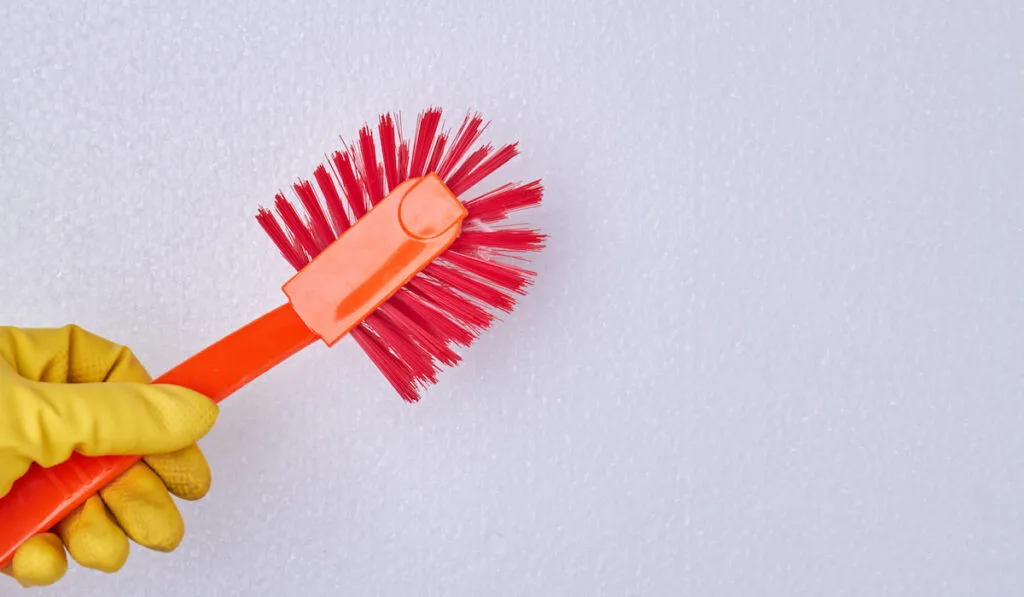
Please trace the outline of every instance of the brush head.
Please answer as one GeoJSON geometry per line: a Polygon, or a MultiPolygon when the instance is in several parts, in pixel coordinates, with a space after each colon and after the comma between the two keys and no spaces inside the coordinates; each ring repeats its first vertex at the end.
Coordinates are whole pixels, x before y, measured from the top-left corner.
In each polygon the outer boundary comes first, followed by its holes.
{"type": "Polygon", "coordinates": [[[412,143],[403,136],[399,114],[382,114],[377,125],[378,140],[368,123],[359,130],[357,145],[337,150],[315,169],[312,180],[300,179],[292,185],[297,203],[278,192],[273,210],[261,206],[256,219],[291,266],[300,271],[403,182],[435,173],[468,210],[460,235],[451,246],[351,330],[351,336],[405,401],[416,402],[423,389],[436,382],[442,366],[455,366],[462,360],[455,348],[469,346],[504,313],[510,314],[536,274],[522,266],[529,255],[543,249],[546,236],[536,229],[508,223],[511,214],[540,205],[544,190],[539,180],[523,183],[506,183],[465,198],[468,192],[519,154],[515,142],[498,148],[477,142],[487,125],[479,114],[467,115],[454,136],[443,127],[441,108],[429,108],[419,115],[412,143]]]}

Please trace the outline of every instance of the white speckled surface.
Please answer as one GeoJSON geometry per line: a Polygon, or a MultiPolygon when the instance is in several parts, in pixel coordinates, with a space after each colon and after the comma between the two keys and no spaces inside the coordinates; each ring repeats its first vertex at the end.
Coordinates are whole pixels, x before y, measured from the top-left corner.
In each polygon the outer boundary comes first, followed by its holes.
{"type": "Polygon", "coordinates": [[[423,595],[494,596],[804,596],[1015,595],[1024,593],[1024,481],[1024,207],[1023,9],[1015,2],[712,2],[459,2],[125,2],[4,2],[0,10],[0,217],[1,323],[29,326],[77,323],[131,345],[157,373],[283,299],[277,289],[289,271],[252,220],[253,210],[379,110],[480,109],[494,121],[489,138],[523,142],[513,177],[544,177],[548,204],[534,219],[553,236],[533,293],[415,408],[402,404],[352,344],[306,352],[231,399],[205,447],[214,466],[215,488],[206,501],[184,507],[189,534],[180,551],[168,556],[136,550],[124,571],[112,577],[76,570],[46,595],[249,596],[423,595]]]}

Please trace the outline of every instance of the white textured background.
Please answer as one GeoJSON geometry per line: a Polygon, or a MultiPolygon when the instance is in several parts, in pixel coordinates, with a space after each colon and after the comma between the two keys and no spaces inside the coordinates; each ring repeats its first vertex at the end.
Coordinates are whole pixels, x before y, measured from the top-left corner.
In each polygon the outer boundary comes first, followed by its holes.
{"type": "Polygon", "coordinates": [[[414,113],[435,102],[459,114],[473,107],[495,121],[486,138],[523,142],[512,178],[544,177],[548,203],[532,219],[553,236],[531,296],[414,408],[400,402],[352,343],[307,351],[232,398],[205,446],[214,467],[216,487],[206,501],[184,507],[189,535],[170,557],[136,550],[124,571],[111,577],[76,569],[49,595],[387,596],[1008,596],[1024,594],[1024,151],[1024,5],[1015,1],[643,2],[336,2],[6,2],[0,6],[0,323],[28,326],[76,323],[132,346],[156,374],[282,300],[278,288],[290,272],[252,219],[253,210],[382,109],[414,113]]]}

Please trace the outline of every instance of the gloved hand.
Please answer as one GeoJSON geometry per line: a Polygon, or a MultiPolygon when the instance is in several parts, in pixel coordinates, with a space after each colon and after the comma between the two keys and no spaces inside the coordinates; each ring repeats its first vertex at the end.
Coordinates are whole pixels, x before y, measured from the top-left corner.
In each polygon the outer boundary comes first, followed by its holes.
{"type": "Polygon", "coordinates": [[[120,569],[127,561],[130,540],[154,550],[168,552],[180,545],[185,527],[171,494],[186,500],[198,500],[210,490],[211,472],[196,442],[212,428],[219,410],[210,399],[184,388],[149,384],[151,378],[129,350],[73,326],[56,329],[24,329],[0,327],[0,496],[5,495],[33,461],[47,467],[65,461],[74,450],[88,456],[111,455],[149,455],[58,524],[53,533],[38,535],[24,544],[4,571],[24,586],[51,585],[62,578],[67,568],[66,550],[82,566],[111,573],[120,569]]]}

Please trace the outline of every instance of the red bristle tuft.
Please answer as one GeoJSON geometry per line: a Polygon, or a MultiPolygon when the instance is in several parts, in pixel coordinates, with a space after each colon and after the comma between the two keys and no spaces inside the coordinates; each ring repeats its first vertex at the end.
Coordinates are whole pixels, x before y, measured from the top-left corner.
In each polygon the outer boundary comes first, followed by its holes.
{"type": "Polygon", "coordinates": [[[321,164],[316,169],[314,173],[315,178],[321,191],[324,196],[334,229],[335,234],[335,238],[339,237],[352,225],[345,211],[343,202],[331,175],[327,170],[325,166],[321,164]]]}
{"type": "Polygon", "coordinates": [[[437,167],[443,155],[448,138],[448,133],[443,133],[438,136],[434,145],[434,149],[426,166],[425,173],[437,173],[437,167]]]}
{"type": "Polygon", "coordinates": [[[418,275],[407,283],[406,288],[471,330],[482,331],[488,328],[493,322],[494,316],[486,310],[463,296],[450,289],[421,275],[418,275]]]}
{"type": "Polygon", "coordinates": [[[301,269],[310,262],[303,250],[296,243],[293,238],[290,238],[281,226],[271,211],[261,207],[258,212],[257,219],[259,223],[280,251],[282,255],[291,266],[297,270],[301,269]]]}
{"type": "Polygon", "coordinates": [[[419,397],[414,378],[408,366],[400,360],[394,357],[382,343],[381,339],[369,332],[366,325],[362,324],[352,330],[351,335],[364,352],[397,392],[404,401],[411,402],[417,402],[419,397]]]}
{"type": "Polygon", "coordinates": [[[425,110],[419,117],[413,147],[409,172],[409,177],[420,177],[427,173],[426,165],[432,149],[432,145],[441,117],[441,110],[436,108],[425,110]]]}
{"type": "Polygon", "coordinates": [[[546,236],[534,230],[522,229],[499,229],[495,230],[465,230],[449,249],[465,253],[473,253],[483,250],[506,253],[511,252],[535,252],[543,249],[546,236]]]}
{"type": "Polygon", "coordinates": [[[472,152],[459,168],[452,172],[445,181],[445,183],[453,194],[457,196],[461,195],[460,185],[465,178],[476,166],[482,162],[493,149],[490,145],[485,145],[472,152]]]}
{"type": "Polygon", "coordinates": [[[435,381],[438,370],[430,355],[425,349],[414,342],[402,327],[398,325],[380,309],[379,309],[366,318],[364,323],[381,339],[383,344],[388,347],[394,352],[395,356],[408,366],[414,379],[423,379],[435,381]]]}
{"type": "Polygon", "coordinates": [[[376,157],[376,148],[372,131],[368,125],[364,125],[360,130],[359,137],[359,174],[362,181],[371,206],[374,206],[385,197],[384,183],[376,157]]]}
{"type": "Polygon", "coordinates": [[[437,173],[440,178],[446,179],[451,172],[460,162],[471,146],[479,137],[483,130],[480,125],[484,122],[480,115],[467,116],[457,133],[449,151],[438,167],[437,173]]]}
{"type": "Polygon", "coordinates": [[[543,194],[543,188],[539,181],[535,181],[525,184],[507,184],[470,200],[464,203],[469,213],[469,218],[483,222],[494,222],[505,218],[512,212],[536,206],[541,202],[543,194]]]}
{"type": "Polygon", "coordinates": [[[317,254],[327,248],[335,239],[333,232],[311,183],[307,180],[302,180],[293,186],[293,187],[309,217],[308,228],[318,248],[317,254]]]}
{"type": "Polygon", "coordinates": [[[310,258],[319,254],[319,248],[310,231],[302,221],[298,213],[292,204],[287,201],[283,194],[277,193],[275,204],[280,217],[285,227],[296,240],[310,258]]]}
{"type": "Polygon", "coordinates": [[[475,299],[491,307],[510,313],[515,304],[514,298],[487,284],[481,282],[456,269],[435,262],[423,269],[423,273],[446,285],[475,299]]]}
{"type": "Polygon", "coordinates": [[[338,178],[341,182],[343,191],[353,215],[353,221],[357,221],[367,213],[368,209],[364,190],[355,173],[352,157],[349,151],[339,152],[334,153],[333,160],[338,178]]]}
{"type": "Polygon", "coordinates": [[[436,335],[436,329],[429,326],[426,322],[398,308],[391,299],[380,306],[378,310],[406,333],[410,340],[415,342],[432,358],[447,366],[454,366],[460,361],[460,357],[447,346],[447,340],[436,335]]]}
{"type": "Polygon", "coordinates": [[[382,158],[388,191],[392,190],[399,185],[398,158],[397,147],[395,137],[395,125],[391,114],[386,114],[381,116],[378,129],[380,137],[382,158]]]}
{"type": "Polygon", "coordinates": [[[403,288],[389,300],[407,315],[418,321],[424,329],[433,331],[438,338],[445,342],[452,342],[459,345],[468,347],[476,336],[469,330],[459,324],[443,312],[430,306],[427,302],[406,288],[403,288]]]}
{"type": "Polygon", "coordinates": [[[463,175],[460,180],[456,181],[453,180],[450,187],[452,193],[458,196],[473,187],[519,154],[516,144],[510,144],[501,148],[473,170],[463,175]]]}
{"type": "Polygon", "coordinates": [[[454,251],[447,251],[442,257],[446,262],[462,271],[473,275],[493,283],[505,289],[518,294],[525,294],[524,290],[530,283],[534,273],[501,262],[484,259],[454,251]]]}

